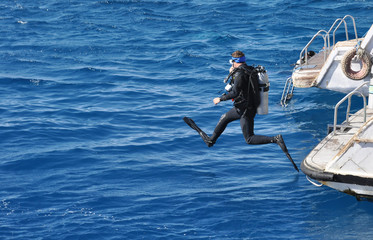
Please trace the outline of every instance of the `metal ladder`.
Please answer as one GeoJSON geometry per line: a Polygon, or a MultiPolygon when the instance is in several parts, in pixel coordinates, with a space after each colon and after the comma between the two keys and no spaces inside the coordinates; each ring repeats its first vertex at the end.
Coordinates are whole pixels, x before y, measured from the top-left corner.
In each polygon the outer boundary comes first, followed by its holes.
{"type": "Polygon", "coordinates": [[[294,88],[292,78],[290,77],[286,80],[285,84],[281,99],[281,105],[284,107],[286,107],[288,102],[290,101],[293,95],[294,88]]]}

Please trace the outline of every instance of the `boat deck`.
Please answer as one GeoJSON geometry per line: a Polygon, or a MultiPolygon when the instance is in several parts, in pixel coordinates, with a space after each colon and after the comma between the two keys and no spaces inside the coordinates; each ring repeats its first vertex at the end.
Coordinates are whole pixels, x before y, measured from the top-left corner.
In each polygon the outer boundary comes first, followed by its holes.
{"type": "MultiPolygon", "coordinates": [[[[316,81],[326,61],[330,54],[324,51],[320,51],[319,53],[308,59],[308,63],[295,68],[293,72],[292,77],[293,83],[295,87],[304,88],[312,87],[316,85],[316,81]]],[[[333,51],[337,49],[341,50],[340,54],[344,54],[346,50],[350,49],[356,46],[357,42],[363,40],[363,38],[357,39],[359,40],[353,39],[354,40],[341,41],[337,42],[333,48],[333,51]]],[[[338,59],[339,62],[342,59],[338,59]]]]}
{"type": "MultiPolygon", "coordinates": [[[[320,142],[310,153],[304,160],[308,167],[322,172],[326,171],[329,164],[337,157],[343,154],[348,148],[349,143],[356,134],[360,132],[361,127],[365,125],[364,118],[363,109],[352,115],[349,119],[349,124],[336,131],[336,133],[331,133],[320,142]]],[[[373,121],[373,109],[367,109],[367,120],[373,121]]]]}

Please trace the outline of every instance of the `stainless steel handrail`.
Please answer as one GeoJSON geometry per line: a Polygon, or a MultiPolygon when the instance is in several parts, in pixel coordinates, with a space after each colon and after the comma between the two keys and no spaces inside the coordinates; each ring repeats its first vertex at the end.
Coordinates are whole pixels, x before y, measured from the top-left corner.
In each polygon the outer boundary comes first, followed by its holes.
{"type": "MultiPolygon", "coordinates": [[[[340,21],[340,22],[333,32],[333,47],[335,44],[335,33],[339,28],[342,23],[343,22],[345,26],[346,40],[349,40],[348,33],[348,29],[347,24],[345,20],[348,16],[349,17],[352,19],[354,30],[356,40],[358,40],[357,32],[356,27],[355,21],[353,17],[350,15],[346,15],[343,19],[339,19],[340,21]]],[[[335,23],[336,23],[338,19],[337,19],[335,23]]],[[[329,31],[330,34],[330,31],[332,28],[329,31]]],[[[334,27],[334,24],[333,25],[334,27]]]]}
{"type": "Polygon", "coordinates": [[[346,113],[346,121],[348,124],[349,120],[349,115],[351,104],[351,97],[356,93],[360,94],[363,98],[364,106],[364,122],[366,122],[366,108],[367,104],[366,102],[366,98],[362,92],[358,91],[359,90],[365,85],[367,85],[370,83],[368,82],[364,82],[364,83],[357,87],[343,98],[336,104],[334,114],[333,135],[334,134],[335,134],[337,126],[337,121],[338,109],[341,104],[347,99],[348,99],[348,105],[346,113]]]}
{"type": "Polygon", "coordinates": [[[330,31],[320,30],[318,31],[301,51],[299,61],[301,66],[302,65],[308,65],[308,58],[307,53],[308,48],[315,39],[318,36],[322,36],[324,40],[324,63],[326,60],[326,56],[330,53],[331,49],[330,42],[330,34],[333,29],[334,29],[333,34],[333,47],[335,44],[335,33],[343,22],[345,26],[346,40],[349,40],[348,33],[348,29],[347,24],[345,19],[347,18],[351,18],[353,23],[354,31],[356,39],[358,40],[356,25],[354,18],[350,15],[346,15],[342,18],[339,18],[335,20],[335,21],[329,30],[330,31]],[[303,54],[305,62],[303,64],[302,62],[303,54]],[[326,33],[324,35],[320,34],[322,33],[326,33]],[[339,23],[337,26],[335,25],[339,23]]]}
{"type": "MultiPolygon", "coordinates": [[[[309,42],[302,50],[300,54],[300,61],[301,65],[307,65],[308,63],[308,57],[307,53],[308,48],[317,36],[321,36],[324,40],[324,49],[326,49],[327,45],[326,38],[327,32],[324,30],[319,30],[312,38],[309,42]],[[304,64],[301,63],[303,54],[305,55],[304,61],[305,60],[304,64]],[[320,34],[323,32],[326,34],[324,35],[320,34]]],[[[324,52],[324,62],[326,59],[326,52],[324,52]]]]}
{"type": "Polygon", "coordinates": [[[342,22],[346,23],[345,24],[346,34],[346,38],[348,41],[348,35],[347,30],[348,32],[346,21],[344,19],[340,18],[338,18],[338,20],[337,18],[331,27],[328,32],[328,49],[331,50],[330,41],[330,32],[334,29],[335,25],[339,22],[339,24],[333,32],[333,47],[335,44],[335,33],[337,29],[338,29],[342,22]]]}

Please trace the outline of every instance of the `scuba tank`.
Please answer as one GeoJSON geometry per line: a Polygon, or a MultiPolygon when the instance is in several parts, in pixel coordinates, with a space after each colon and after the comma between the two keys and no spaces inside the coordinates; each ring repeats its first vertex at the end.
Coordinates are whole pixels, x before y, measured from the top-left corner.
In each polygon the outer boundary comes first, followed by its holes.
{"type": "Polygon", "coordinates": [[[268,97],[269,87],[270,85],[267,72],[263,66],[259,65],[255,68],[255,70],[258,75],[258,81],[260,93],[260,103],[258,107],[257,108],[257,114],[262,115],[268,114],[268,97]]]}

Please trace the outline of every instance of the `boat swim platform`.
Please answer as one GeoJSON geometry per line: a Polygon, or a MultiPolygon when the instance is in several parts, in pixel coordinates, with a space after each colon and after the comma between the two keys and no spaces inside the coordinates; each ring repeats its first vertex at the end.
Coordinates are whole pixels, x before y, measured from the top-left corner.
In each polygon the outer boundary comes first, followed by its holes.
{"type": "Polygon", "coordinates": [[[315,86],[315,83],[324,63],[324,52],[319,52],[308,60],[308,64],[296,68],[292,75],[292,79],[294,87],[303,88],[307,88],[315,86]]]}
{"type": "Polygon", "coordinates": [[[301,64],[300,66],[296,66],[293,71],[292,78],[293,83],[294,87],[302,88],[306,88],[313,87],[317,85],[317,81],[320,77],[320,73],[325,72],[327,70],[322,71],[326,62],[328,63],[329,57],[334,57],[333,61],[338,61],[339,64],[342,59],[344,53],[350,49],[356,46],[358,42],[364,40],[361,38],[357,40],[356,39],[345,41],[340,41],[336,43],[332,50],[338,50],[338,57],[333,56],[329,53],[323,50],[308,59],[307,64],[301,64]]]}
{"type": "Polygon", "coordinates": [[[367,155],[360,158],[360,162],[356,162],[356,158],[352,154],[363,154],[363,148],[355,145],[364,144],[364,148],[372,150],[373,146],[373,140],[363,136],[369,136],[369,133],[365,134],[364,133],[367,129],[371,132],[373,132],[373,109],[366,108],[366,122],[364,122],[364,109],[362,109],[350,116],[348,124],[345,122],[340,125],[340,129],[330,133],[312,150],[302,163],[305,168],[321,173],[328,173],[350,175],[361,175],[373,177],[373,164],[369,164],[368,159],[373,157],[367,155]],[[365,160],[365,164],[361,162],[365,160]],[[354,150],[351,148],[358,148],[354,150]]]}

